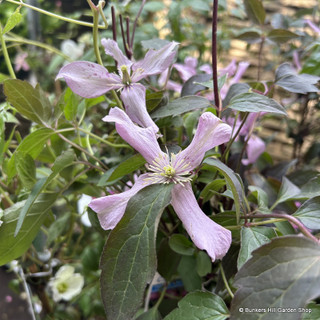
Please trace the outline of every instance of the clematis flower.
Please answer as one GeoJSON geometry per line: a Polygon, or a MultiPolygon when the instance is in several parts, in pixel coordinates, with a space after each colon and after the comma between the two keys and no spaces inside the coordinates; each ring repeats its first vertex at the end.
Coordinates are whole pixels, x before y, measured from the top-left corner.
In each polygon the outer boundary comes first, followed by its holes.
{"type": "Polygon", "coordinates": [[[29,71],[30,69],[30,67],[26,60],[27,56],[28,58],[28,53],[26,52],[22,52],[17,54],[14,61],[15,67],[15,71],[18,72],[20,70],[29,71]]]}
{"type": "Polygon", "coordinates": [[[148,185],[161,183],[165,184],[174,183],[171,203],[192,240],[199,249],[206,250],[213,261],[222,258],[229,249],[231,242],[231,233],[213,221],[202,212],[193,193],[190,181],[193,170],[201,164],[206,151],[229,140],[231,133],[231,128],[211,113],[207,112],[201,115],[195,135],[189,146],[177,154],[167,154],[161,150],[154,133],[151,127],[143,128],[136,126],[125,113],[118,108],[113,108],[103,120],[107,122],[115,122],[118,134],[145,158],[149,172],[139,176],[131,189],[120,194],[110,195],[93,200],[89,205],[97,214],[101,225],[104,229],[113,229],[121,219],[124,214],[128,201],[140,190],[148,185]]]}
{"type": "Polygon", "coordinates": [[[166,70],[172,62],[175,55],[174,49],[178,43],[172,42],[158,50],[149,50],[143,60],[136,62],[132,62],[123,54],[114,40],[103,38],[101,42],[105,49],[106,54],[113,57],[117,63],[119,74],[109,73],[107,69],[100,65],[95,63],[83,61],[73,62],[63,67],[58,74],[56,79],[64,78],[71,90],[83,97],[88,98],[92,98],[100,96],[111,90],[121,89],[121,93],[120,97],[124,104],[127,113],[132,120],[144,127],[152,127],[154,132],[158,132],[158,128],[152,120],[147,111],[146,107],[145,96],[146,90],[144,86],[137,82],[148,76],[159,74],[166,70]]]}
{"type": "Polygon", "coordinates": [[[66,265],[60,268],[57,272],[54,278],[50,279],[48,285],[52,292],[54,301],[57,302],[61,300],[65,300],[68,301],[80,293],[84,284],[84,279],[82,275],[78,273],[74,273],[74,267],[66,265]]]}

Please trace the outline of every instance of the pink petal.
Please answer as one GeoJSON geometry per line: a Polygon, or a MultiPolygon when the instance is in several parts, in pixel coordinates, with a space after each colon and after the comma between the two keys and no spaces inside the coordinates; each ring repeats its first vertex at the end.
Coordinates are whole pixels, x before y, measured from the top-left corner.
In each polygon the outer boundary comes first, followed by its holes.
{"type": "Polygon", "coordinates": [[[61,68],[56,78],[57,79],[64,78],[71,90],[82,97],[87,98],[92,98],[100,96],[110,90],[114,89],[118,89],[123,86],[120,77],[114,74],[108,73],[107,69],[98,64],[90,62],[84,61],[77,62],[73,62],[61,68]]]}
{"type": "Polygon", "coordinates": [[[149,50],[146,55],[144,59],[140,61],[133,64],[132,67],[133,72],[132,79],[133,82],[136,82],[149,75],[159,74],[168,68],[172,64],[174,57],[176,53],[173,49],[179,44],[176,42],[172,42],[158,50],[149,50]]]}
{"type": "Polygon", "coordinates": [[[243,61],[238,64],[238,68],[236,73],[234,77],[231,80],[229,84],[229,86],[230,86],[235,83],[239,82],[239,80],[240,80],[247,69],[251,63],[243,61]]]}
{"type": "Polygon", "coordinates": [[[109,115],[103,118],[103,121],[116,123],[116,129],[119,135],[136,150],[145,158],[148,163],[152,163],[152,161],[160,155],[164,154],[161,150],[157,141],[156,135],[152,127],[142,128],[134,124],[127,114],[122,110],[116,107],[111,109],[109,115]]]}
{"type": "Polygon", "coordinates": [[[124,65],[128,66],[129,70],[133,63],[125,56],[119,48],[117,42],[114,41],[114,40],[102,38],[101,42],[105,49],[105,53],[108,55],[112,56],[117,62],[118,63],[118,67],[120,67],[124,65]]]}
{"type": "Polygon", "coordinates": [[[160,86],[164,86],[165,84],[166,83],[166,87],[169,91],[170,90],[180,93],[182,89],[182,85],[178,83],[171,80],[167,80],[169,70],[169,68],[167,69],[161,73],[160,77],[159,75],[158,83],[160,86]],[[166,82],[167,81],[167,84],[166,82]]]}
{"type": "Polygon", "coordinates": [[[206,215],[202,211],[199,206],[193,193],[190,183],[186,183],[183,187],[179,184],[175,185],[172,191],[172,198],[171,203],[193,242],[200,250],[206,250],[212,261],[222,258],[227,252],[231,244],[232,239],[230,231],[222,227],[213,221],[206,215]]]}
{"type": "Polygon", "coordinates": [[[201,115],[196,132],[192,141],[187,148],[177,155],[177,161],[182,160],[189,163],[192,168],[197,167],[201,163],[206,152],[214,147],[226,142],[230,139],[231,133],[231,127],[223,122],[216,116],[209,112],[206,112],[201,115]]]}
{"type": "Polygon", "coordinates": [[[201,66],[200,65],[199,70],[200,70],[208,74],[212,74],[212,66],[208,64],[205,64],[201,66]]]}
{"type": "Polygon", "coordinates": [[[188,57],[190,56],[186,57],[184,61],[185,65],[190,67],[191,68],[196,69],[198,63],[198,59],[193,57],[188,57]]]}
{"type": "Polygon", "coordinates": [[[187,65],[183,64],[175,63],[173,66],[178,72],[181,78],[184,82],[186,81],[197,73],[196,69],[187,65]]]}
{"type": "Polygon", "coordinates": [[[156,134],[159,130],[159,129],[151,118],[147,111],[145,99],[145,94],[146,90],[144,86],[138,83],[134,83],[130,85],[125,87],[124,88],[121,93],[121,98],[124,104],[127,113],[131,120],[146,128],[151,127],[156,134]]]}
{"type": "Polygon", "coordinates": [[[256,162],[256,161],[259,157],[265,150],[266,146],[263,140],[258,137],[259,136],[253,135],[252,135],[249,140],[246,147],[246,151],[248,159],[243,159],[242,162],[245,165],[252,164],[256,162]]]}
{"type": "Polygon", "coordinates": [[[116,226],[123,216],[125,212],[127,204],[131,197],[133,197],[137,192],[146,187],[149,183],[143,180],[148,177],[148,174],[143,174],[136,180],[133,186],[130,190],[117,194],[110,195],[95,199],[90,202],[89,207],[93,210],[98,214],[98,218],[102,228],[106,230],[112,229],[116,226]]]}
{"type": "Polygon", "coordinates": [[[224,76],[222,75],[228,74],[228,77],[233,76],[237,68],[236,64],[236,60],[234,58],[229,65],[225,68],[219,70],[219,77],[224,76]]]}
{"type": "Polygon", "coordinates": [[[310,20],[309,19],[305,19],[304,22],[308,24],[311,29],[313,29],[314,32],[319,34],[320,36],[320,28],[316,25],[310,20]]]}

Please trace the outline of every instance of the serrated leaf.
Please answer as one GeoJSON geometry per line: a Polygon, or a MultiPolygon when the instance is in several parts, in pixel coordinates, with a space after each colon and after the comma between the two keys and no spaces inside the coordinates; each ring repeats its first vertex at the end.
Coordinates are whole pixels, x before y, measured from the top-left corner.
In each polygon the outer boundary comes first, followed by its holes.
{"type": "Polygon", "coordinates": [[[254,227],[250,228],[244,227],[241,230],[241,245],[239,254],[237,262],[238,270],[250,259],[252,251],[269,242],[271,238],[276,236],[276,234],[272,228],[266,227],[254,227]]]}
{"type": "Polygon", "coordinates": [[[290,92],[299,93],[305,94],[309,92],[317,92],[318,90],[317,86],[315,86],[320,79],[320,77],[307,74],[297,74],[296,70],[288,63],[282,63],[276,71],[276,75],[275,84],[281,87],[290,92]]]}
{"type": "Polygon", "coordinates": [[[2,35],[3,35],[13,29],[16,25],[20,23],[22,19],[22,15],[20,13],[20,8],[19,6],[9,18],[5,26],[2,31],[2,35]]]}
{"type": "Polygon", "coordinates": [[[204,160],[204,164],[209,164],[207,165],[212,166],[222,173],[231,189],[234,201],[236,212],[237,222],[239,223],[240,219],[241,209],[243,201],[244,193],[243,187],[239,180],[241,178],[237,176],[236,175],[233,171],[233,170],[228,167],[220,161],[216,159],[210,158],[208,158],[204,160]]]}
{"type": "Polygon", "coordinates": [[[15,162],[17,173],[24,187],[29,190],[32,188],[36,181],[36,169],[34,161],[32,157],[28,154],[24,154],[20,152],[17,152],[15,156],[15,162]]]}
{"type": "Polygon", "coordinates": [[[111,232],[107,240],[101,259],[101,267],[102,271],[100,280],[101,284],[101,293],[108,320],[127,320],[132,319],[140,306],[143,298],[145,287],[152,279],[156,270],[156,261],[155,242],[157,226],[163,210],[170,202],[172,185],[158,185],[149,186],[141,190],[129,201],[123,218],[111,232]]]}
{"type": "Polygon", "coordinates": [[[268,33],[267,38],[270,40],[280,44],[288,41],[297,37],[298,37],[298,35],[288,30],[284,29],[273,29],[268,33]]]}
{"type": "Polygon", "coordinates": [[[104,186],[110,184],[126,175],[131,173],[135,171],[145,164],[146,160],[139,154],[136,154],[121,163],[117,166],[111,169],[111,171],[108,170],[104,175],[102,175],[98,183],[98,186],[104,186]]]}
{"type": "Polygon", "coordinates": [[[46,126],[50,121],[52,114],[52,109],[47,99],[41,91],[39,87],[35,88],[27,82],[16,79],[10,79],[4,81],[4,92],[7,98],[7,101],[13,105],[23,116],[30,120],[35,122],[46,126]]]}
{"type": "Polygon", "coordinates": [[[229,312],[223,300],[219,296],[209,292],[192,292],[187,295],[181,300],[178,303],[178,308],[174,310],[168,315],[163,320],[223,320],[229,318],[229,312]]]}
{"type": "Polygon", "coordinates": [[[36,236],[40,227],[43,223],[49,210],[56,200],[57,194],[49,193],[51,194],[41,194],[37,201],[32,205],[21,229],[21,231],[15,238],[14,234],[16,226],[20,213],[26,202],[24,201],[19,202],[4,211],[4,216],[2,217],[3,223],[1,226],[0,239],[0,265],[3,265],[21,256],[29,247],[36,236]]]}
{"type": "MultiPolygon", "coordinates": [[[[260,320],[265,319],[280,320],[284,319],[284,313],[280,312],[269,313],[266,308],[303,308],[310,300],[315,298],[320,295],[320,245],[304,237],[294,236],[287,236],[285,237],[277,238],[253,252],[252,257],[241,269],[236,276],[234,284],[238,289],[231,304],[231,316],[230,320],[260,320]],[[246,309],[261,308],[266,312],[239,312],[246,309]]],[[[301,318],[301,313],[293,312],[290,315],[290,320],[297,320],[301,318]]]]}
{"type": "Polygon", "coordinates": [[[245,10],[247,14],[251,21],[257,24],[264,24],[266,13],[261,0],[244,0],[244,2],[245,10]]]}
{"type": "Polygon", "coordinates": [[[278,114],[287,115],[285,108],[278,103],[274,100],[263,95],[258,94],[248,92],[250,93],[243,93],[232,98],[229,103],[228,107],[235,110],[245,112],[266,112],[278,114]]]}
{"type": "Polygon", "coordinates": [[[56,159],[52,168],[52,172],[47,178],[43,178],[39,180],[34,186],[31,191],[25,204],[20,213],[15,232],[15,237],[19,233],[25,218],[29,213],[33,205],[42,192],[45,188],[57,175],[61,170],[67,167],[72,164],[74,158],[74,154],[73,150],[68,150],[58,157],[56,159]]]}
{"type": "Polygon", "coordinates": [[[182,88],[181,93],[181,97],[190,96],[190,95],[194,95],[198,92],[206,89],[206,87],[197,83],[209,81],[212,77],[212,75],[208,74],[201,74],[199,75],[195,75],[193,76],[185,82],[182,88]]]}
{"type": "Polygon", "coordinates": [[[191,241],[188,240],[184,235],[180,234],[175,234],[171,236],[169,240],[169,245],[171,249],[175,252],[180,254],[183,255],[192,256],[195,251],[195,249],[191,241]]]}
{"type": "Polygon", "coordinates": [[[205,98],[197,96],[186,96],[172,101],[168,104],[161,107],[151,114],[152,119],[153,118],[162,118],[170,116],[175,116],[194,110],[199,109],[203,109],[211,106],[211,103],[205,98]]]}
{"type": "Polygon", "coordinates": [[[320,196],[319,196],[312,198],[303,203],[293,215],[294,216],[298,218],[305,226],[311,229],[320,229],[320,196]]]}

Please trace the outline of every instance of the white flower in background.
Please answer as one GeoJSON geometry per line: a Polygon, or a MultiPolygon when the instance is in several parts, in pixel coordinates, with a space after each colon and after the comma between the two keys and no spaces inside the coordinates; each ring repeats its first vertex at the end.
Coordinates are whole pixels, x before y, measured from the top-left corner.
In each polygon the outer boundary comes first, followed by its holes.
{"type": "Polygon", "coordinates": [[[74,267],[67,265],[61,267],[57,272],[54,278],[50,279],[49,284],[48,284],[53,294],[53,300],[56,302],[63,300],[69,301],[74,297],[80,293],[84,284],[84,279],[82,275],[78,273],[74,273],[74,267]]]}
{"type": "Polygon", "coordinates": [[[68,39],[69,40],[64,40],[61,44],[61,50],[64,54],[68,56],[73,60],[78,60],[84,53],[85,44],[83,43],[79,43],[79,44],[72,40],[68,39]]]}
{"type": "Polygon", "coordinates": [[[81,216],[81,221],[83,225],[87,227],[91,227],[92,225],[89,219],[88,214],[87,208],[92,199],[92,197],[85,194],[83,194],[78,201],[77,205],[78,211],[78,212],[81,216]]]}

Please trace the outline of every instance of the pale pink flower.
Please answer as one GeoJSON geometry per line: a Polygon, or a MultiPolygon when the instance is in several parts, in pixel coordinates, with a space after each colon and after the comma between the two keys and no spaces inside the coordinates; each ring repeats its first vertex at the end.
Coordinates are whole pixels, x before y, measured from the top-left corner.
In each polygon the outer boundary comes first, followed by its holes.
{"type": "Polygon", "coordinates": [[[101,42],[105,49],[106,54],[112,56],[117,63],[119,74],[109,73],[107,69],[100,65],[95,63],[84,61],[73,62],[63,67],[58,74],[56,79],[64,78],[71,90],[83,97],[88,98],[92,98],[100,96],[111,90],[121,90],[121,99],[123,102],[127,113],[133,121],[145,127],[152,127],[154,132],[158,132],[158,128],[152,120],[147,111],[145,99],[146,89],[139,81],[147,76],[159,74],[168,68],[172,62],[175,55],[176,42],[172,42],[158,50],[149,50],[143,60],[136,62],[130,61],[120,50],[116,42],[110,39],[102,39],[101,42]]]}
{"type": "Polygon", "coordinates": [[[195,135],[189,146],[177,154],[167,154],[161,150],[152,127],[144,128],[139,127],[133,123],[126,113],[118,108],[113,108],[103,120],[107,122],[115,122],[117,131],[121,137],[143,156],[147,162],[148,173],[140,175],[131,189],[120,194],[110,195],[93,200],[89,205],[97,213],[101,226],[105,229],[113,229],[121,219],[125,211],[128,201],[140,190],[148,185],[161,183],[165,184],[174,183],[171,203],[192,240],[198,248],[207,251],[212,260],[221,259],[229,249],[231,242],[231,233],[213,221],[202,212],[193,193],[190,181],[194,169],[200,165],[204,157],[205,152],[229,140],[231,133],[231,128],[210,112],[206,112],[201,115],[195,135]]]}
{"type": "Polygon", "coordinates": [[[26,60],[27,56],[28,58],[28,53],[26,52],[22,52],[17,54],[14,61],[15,67],[15,71],[18,72],[20,70],[29,71],[30,69],[30,67],[26,60]]]}

